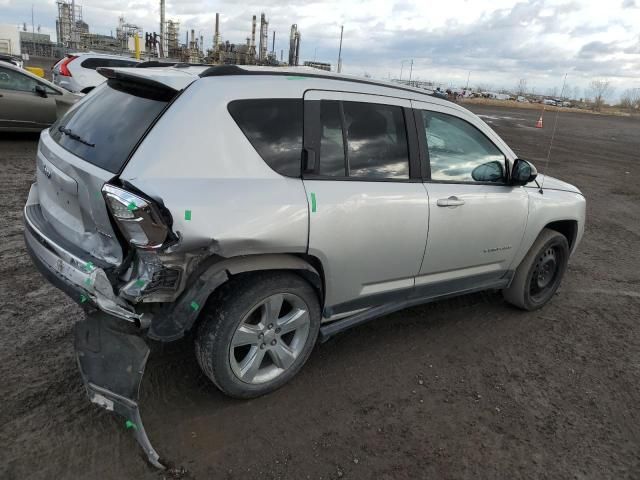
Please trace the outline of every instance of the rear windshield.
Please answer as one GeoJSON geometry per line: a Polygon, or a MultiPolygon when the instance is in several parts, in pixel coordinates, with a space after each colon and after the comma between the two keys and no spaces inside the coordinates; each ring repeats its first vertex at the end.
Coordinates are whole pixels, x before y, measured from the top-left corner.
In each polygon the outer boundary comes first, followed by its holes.
{"type": "Polygon", "coordinates": [[[171,99],[173,92],[121,82],[112,79],[99,86],[75,108],[52,126],[50,130],[51,137],[66,150],[94,165],[116,174],[121,170],[137,144],[171,99]]]}

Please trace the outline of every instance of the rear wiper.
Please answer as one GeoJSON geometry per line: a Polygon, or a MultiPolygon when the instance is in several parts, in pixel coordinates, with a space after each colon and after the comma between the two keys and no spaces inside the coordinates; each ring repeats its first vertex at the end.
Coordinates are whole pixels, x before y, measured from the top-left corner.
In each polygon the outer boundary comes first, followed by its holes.
{"type": "Polygon", "coordinates": [[[79,142],[91,147],[95,147],[95,144],[93,144],[85,140],[77,134],[72,132],[71,130],[62,126],[58,126],[58,130],[62,133],[79,142]]]}

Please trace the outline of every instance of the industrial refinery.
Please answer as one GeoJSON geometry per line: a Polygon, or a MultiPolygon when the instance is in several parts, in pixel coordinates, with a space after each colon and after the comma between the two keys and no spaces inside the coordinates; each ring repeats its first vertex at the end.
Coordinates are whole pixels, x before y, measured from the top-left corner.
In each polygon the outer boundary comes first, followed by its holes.
{"type": "MultiPolygon", "coordinates": [[[[205,36],[200,32],[197,36],[194,29],[187,29],[182,33],[180,21],[166,18],[165,0],[160,0],[160,14],[158,31],[145,32],[141,26],[127,22],[124,16],[120,16],[115,31],[108,35],[93,33],[88,23],[84,21],[82,5],[73,0],[57,0],[56,41],[51,40],[50,35],[40,33],[40,27],[28,29],[26,23],[19,29],[11,25],[0,26],[0,52],[16,55],[59,58],[68,53],[87,51],[116,54],[129,57],[136,55],[136,44],[139,45],[141,59],[210,64],[263,65],[270,66],[299,66],[301,34],[296,23],[283,35],[288,35],[288,53],[283,49],[276,51],[276,31],[270,31],[266,14],[254,15],[247,23],[247,36],[241,41],[223,38],[221,28],[220,13],[215,13],[215,24],[211,26],[213,34],[211,48],[205,48],[205,36]]],[[[323,69],[330,69],[330,63],[306,62],[323,69]]]]}

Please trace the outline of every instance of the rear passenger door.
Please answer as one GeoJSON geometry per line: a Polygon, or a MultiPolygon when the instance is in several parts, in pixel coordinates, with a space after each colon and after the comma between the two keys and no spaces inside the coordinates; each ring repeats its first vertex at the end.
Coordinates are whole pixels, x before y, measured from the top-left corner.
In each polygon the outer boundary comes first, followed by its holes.
{"type": "Polygon", "coordinates": [[[303,178],[310,207],[309,253],[322,261],[326,280],[325,317],[337,317],[359,309],[405,298],[410,294],[423,257],[428,227],[428,204],[426,191],[421,181],[414,120],[408,100],[342,92],[308,91],[305,95],[303,178]]]}
{"type": "Polygon", "coordinates": [[[528,214],[528,195],[523,187],[510,185],[508,180],[510,164],[503,150],[497,145],[502,141],[487,127],[471,115],[444,106],[414,101],[419,140],[427,161],[427,169],[425,183],[429,195],[430,213],[429,233],[425,255],[419,275],[416,279],[416,295],[428,295],[458,292],[494,283],[508,277],[513,258],[522,240],[528,214]]]}

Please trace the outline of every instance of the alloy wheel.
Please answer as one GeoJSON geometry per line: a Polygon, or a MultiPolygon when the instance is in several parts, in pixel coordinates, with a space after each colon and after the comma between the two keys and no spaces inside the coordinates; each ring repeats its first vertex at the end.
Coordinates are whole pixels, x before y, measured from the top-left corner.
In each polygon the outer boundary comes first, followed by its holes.
{"type": "Polygon", "coordinates": [[[275,379],[293,365],[305,346],[310,330],[309,308],[301,298],[291,293],[273,294],[261,301],[242,319],[232,338],[229,353],[230,366],[237,378],[246,383],[253,384],[261,384],[275,379]]]}

